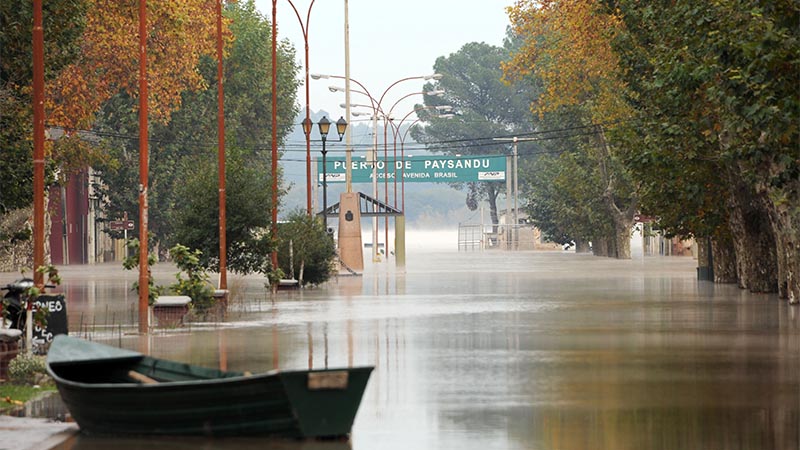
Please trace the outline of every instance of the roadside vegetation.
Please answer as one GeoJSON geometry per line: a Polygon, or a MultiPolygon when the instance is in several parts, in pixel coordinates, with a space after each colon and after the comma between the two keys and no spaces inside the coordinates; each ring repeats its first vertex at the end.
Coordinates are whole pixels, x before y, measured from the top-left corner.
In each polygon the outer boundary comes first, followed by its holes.
{"type": "Polygon", "coordinates": [[[23,405],[28,401],[47,391],[52,391],[56,389],[55,385],[46,373],[44,357],[25,353],[21,353],[9,362],[8,373],[8,380],[0,381],[0,413],[5,413],[23,405]]]}
{"type": "MultiPolygon", "coordinates": [[[[457,52],[436,59],[432,68],[445,76],[424,86],[425,91],[444,89],[443,97],[425,96],[411,135],[429,151],[447,154],[519,154],[520,207],[550,240],[591,249],[596,255],[630,259],[630,232],[637,215],[654,218],[653,226],[668,236],[695,237],[700,251],[700,264],[713,268],[714,282],[735,283],[754,292],[773,292],[793,303],[800,303],[800,102],[797,92],[800,81],[800,5],[791,1],[642,2],[635,0],[517,0],[508,10],[510,25],[502,47],[467,41],[457,52]],[[444,118],[437,110],[452,105],[454,117],[444,118]]],[[[48,184],[55,185],[92,167],[92,181],[108,220],[138,216],[137,46],[129,37],[135,15],[128,4],[106,0],[53,0],[45,3],[48,126],[54,134],[48,142],[48,184]]],[[[216,72],[212,0],[178,0],[151,5],[152,33],[149,225],[155,252],[163,258],[176,243],[201,252],[198,263],[210,271],[219,266],[216,142],[216,72]]],[[[227,233],[229,269],[241,273],[263,272],[269,279],[293,273],[311,284],[325,281],[332,256],[325,233],[318,234],[319,224],[293,217],[283,231],[297,235],[270,237],[271,183],[270,121],[271,25],[250,0],[224,4],[225,104],[228,171],[227,233]],[[280,267],[271,267],[268,255],[279,248],[280,267]],[[297,254],[288,260],[289,241],[297,254]]],[[[0,5],[0,110],[0,171],[7,182],[0,203],[0,214],[9,215],[30,205],[32,188],[30,3],[0,5]]],[[[300,73],[293,44],[283,41],[278,48],[278,147],[296,123],[300,73]]],[[[452,186],[465,194],[465,205],[473,211],[486,201],[493,224],[499,223],[498,198],[509,195],[503,182],[491,181],[452,186]]],[[[17,249],[28,234],[3,231],[0,250],[17,249]]],[[[289,187],[278,174],[279,199],[289,187]]]]}
{"type": "MultiPolygon", "coordinates": [[[[548,239],[587,250],[590,240],[594,254],[629,260],[631,232],[636,215],[653,218],[653,226],[667,236],[695,237],[700,251],[700,265],[712,267],[714,282],[733,283],[754,292],[774,292],[793,303],[800,303],[800,146],[800,60],[796,57],[800,38],[800,6],[795,2],[727,0],[700,3],[688,1],[657,3],[628,0],[518,0],[508,10],[511,23],[503,50],[471,42],[456,53],[438,58],[433,67],[445,76],[425,89],[446,89],[443,98],[425,98],[425,106],[456,105],[459,113],[452,122],[430,117],[430,124],[411,133],[432,152],[465,153],[464,147],[485,152],[495,152],[496,138],[518,137],[520,205],[548,239]],[[509,85],[503,89],[488,89],[500,77],[509,85]],[[527,112],[514,114],[518,100],[525,100],[527,112]]],[[[488,199],[506,189],[498,183],[468,186],[467,204],[474,206],[474,199],[488,199]]]]}

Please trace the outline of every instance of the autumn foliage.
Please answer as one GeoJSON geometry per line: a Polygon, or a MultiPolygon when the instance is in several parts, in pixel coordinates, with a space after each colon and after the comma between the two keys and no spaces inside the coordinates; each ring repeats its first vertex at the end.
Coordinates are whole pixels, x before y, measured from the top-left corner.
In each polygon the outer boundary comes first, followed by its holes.
{"type": "MultiPolygon", "coordinates": [[[[89,0],[85,29],[81,42],[81,58],[66,68],[48,87],[48,123],[70,129],[87,128],[104,102],[118,93],[124,93],[134,98],[138,96],[139,39],[138,34],[138,2],[134,0],[89,0]]],[[[149,114],[152,121],[167,122],[171,113],[180,108],[182,91],[197,91],[205,88],[203,79],[197,69],[200,58],[205,55],[215,56],[216,21],[214,0],[172,0],[147,2],[147,25],[149,32],[147,43],[149,114]]],[[[226,41],[231,39],[225,22],[223,29],[226,41]]]]}
{"type": "Polygon", "coordinates": [[[618,58],[612,49],[611,42],[620,26],[620,20],[613,15],[598,13],[596,0],[518,0],[508,11],[514,33],[523,38],[523,44],[503,66],[505,78],[509,80],[519,79],[528,75],[534,75],[542,82],[543,91],[531,108],[539,116],[566,106],[587,105],[595,121],[610,121],[624,114],[625,106],[621,99],[626,87],[620,80],[618,58]]]}

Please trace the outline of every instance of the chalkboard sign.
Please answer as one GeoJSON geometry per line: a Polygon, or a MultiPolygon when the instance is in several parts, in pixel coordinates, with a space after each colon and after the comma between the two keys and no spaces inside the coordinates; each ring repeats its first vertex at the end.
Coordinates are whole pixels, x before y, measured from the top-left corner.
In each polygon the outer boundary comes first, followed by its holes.
{"type": "Polygon", "coordinates": [[[66,304],[64,295],[51,295],[45,294],[39,296],[32,304],[34,312],[42,308],[49,310],[46,327],[43,329],[36,324],[33,329],[33,336],[34,342],[41,344],[51,342],[56,335],[63,334],[68,334],[68,326],[66,304]]]}

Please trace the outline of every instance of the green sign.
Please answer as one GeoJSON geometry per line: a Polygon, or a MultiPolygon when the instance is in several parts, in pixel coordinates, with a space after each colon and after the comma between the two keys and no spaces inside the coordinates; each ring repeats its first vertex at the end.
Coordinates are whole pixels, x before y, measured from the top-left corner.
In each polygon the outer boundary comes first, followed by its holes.
{"type": "MultiPolygon", "coordinates": [[[[458,156],[425,156],[406,156],[404,160],[399,160],[390,159],[387,168],[386,160],[380,159],[376,161],[374,173],[379,182],[394,180],[408,182],[464,182],[487,181],[506,181],[506,155],[458,156]]],[[[362,156],[352,158],[351,165],[352,183],[371,183],[373,179],[373,163],[362,156]]],[[[346,159],[342,157],[328,157],[327,162],[327,183],[344,183],[346,175],[346,159]]],[[[318,158],[318,181],[322,183],[323,175],[321,162],[318,158]]]]}

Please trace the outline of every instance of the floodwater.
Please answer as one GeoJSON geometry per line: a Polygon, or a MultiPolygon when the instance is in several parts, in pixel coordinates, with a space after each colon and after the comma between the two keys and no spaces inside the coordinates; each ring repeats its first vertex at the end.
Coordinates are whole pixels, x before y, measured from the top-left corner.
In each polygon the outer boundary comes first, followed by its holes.
{"type": "MultiPolygon", "coordinates": [[[[396,271],[391,262],[372,264],[367,256],[363,277],[341,277],[315,289],[280,293],[272,300],[258,277],[230,277],[232,296],[229,314],[223,321],[194,322],[180,329],[160,329],[146,337],[133,335],[137,298],[124,287],[137,277],[115,265],[62,267],[71,334],[91,334],[93,339],[190,363],[250,372],[314,367],[375,366],[348,442],[303,442],[248,439],[107,439],[79,437],[63,448],[237,449],[241,448],[390,450],[537,449],[800,449],[800,309],[770,295],[752,294],[732,286],[696,281],[695,262],[691,257],[640,257],[622,261],[564,252],[457,252],[455,242],[443,245],[441,237],[423,245],[410,236],[406,271],[396,271]]],[[[171,283],[174,269],[163,263],[155,268],[157,283],[171,283]]],[[[14,274],[0,274],[1,283],[14,274]]]]}

